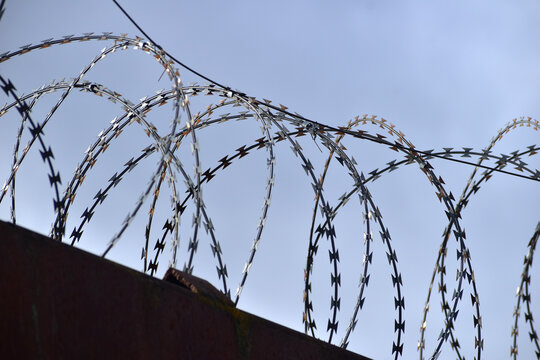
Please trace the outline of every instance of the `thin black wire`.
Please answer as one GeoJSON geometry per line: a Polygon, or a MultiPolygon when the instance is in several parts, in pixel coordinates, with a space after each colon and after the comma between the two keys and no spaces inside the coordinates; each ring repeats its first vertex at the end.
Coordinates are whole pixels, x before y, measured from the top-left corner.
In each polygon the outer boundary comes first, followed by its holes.
{"type": "Polygon", "coordinates": [[[193,69],[174,57],[170,53],[165,50],[146,33],[135,21],[123,8],[116,0],[112,0],[118,7],[126,16],[139,31],[152,43],[159,49],[163,51],[164,53],[178,64],[196,75],[213,84],[227,90],[232,91],[237,94],[245,96],[245,94],[235,91],[209,78],[193,69]]]}
{"type": "Polygon", "coordinates": [[[335,131],[343,132],[356,137],[362,137],[363,139],[387,145],[391,147],[399,148],[405,150],[415,153],[419,153],[428,157],[433,157],[473,166],[502,173],[540,182],[540,178],[530,177],[522,174],[510,172],[505,170],[494,168],[484,165],[471,162],[464,160],[449,157],[445,154],[434,154],[429,152],[410,148],[402,145],[398,143],[394,143],[377,138],[373,137],[359,136],[358,132],[348,130],[336,129],[326,125],[322,125],[327,128],[335,131]]]}
{"type": "MultiPolygon", "coordinates": [[[[396,143],[392,143],[379,138],[366,136],[359,132],[335,128],[304,117],[298,114],[294,114],[274,105],[266,103],[262,103],[257,100],[253,100],[260,104],[293,117],[309,122],[322,128],[338,132],[342,132],[367,140],[383,144],[404,150],[425,155],[425,156],[438,158],[477,167],[534,181],[540,182],[540,178],[532,177],[475,163],[463,160],[430,153],[428,152],[410,148],[396,143]]],[[[209,78],[183,63],[165,50],[147,34],[116,0],[112,0],[122,12],[143,35],[155,46],[162,51],[175,62],[182,67],[210,83],[244,98],[247,100],[248,96],[244,93],[236,91],[209,78]]]]}

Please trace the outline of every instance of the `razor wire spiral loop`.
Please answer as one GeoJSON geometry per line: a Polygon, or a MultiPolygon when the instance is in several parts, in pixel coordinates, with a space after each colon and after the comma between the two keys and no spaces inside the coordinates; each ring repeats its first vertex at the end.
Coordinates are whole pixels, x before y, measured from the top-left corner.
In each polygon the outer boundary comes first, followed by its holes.
{"type": "MultiPolygon", "coordinates": [[[[396,338],[392,344],[392,356],[397,359],[403,352],[402,336],[405,330],[403,285],[396,252],[392,244],[389,230],[366,185],[404,165],[416,163],[434,187],[436,195],[445,208],[448,219],[428,291],[418,343],[419,356],[424,358],[426,322],[432,289],[437,273],[445,323],[430,358],[436,358],[448,339],[458,358],[463,359],[453,325],[457,318],[466,280],[471,288],[471,300],[474,307],[473,325],[476,330],[475,345],[477,359],[481,358],[483,348],[482,325],[479,298],[470,253],[465,241],[465,232],[459,220],[470,199],[495,172],[509,165],[533,179],[540,180],[540,171],[528,167],[521,157],[534,155],[540,148],[535,145],[508,155],[494,155],[491,150],[504,135],[516,127],[525,126],[538,130],[538,121],[528,118],[515,119],[499,132],[486,149],[477,152],[471,148],[418,151],[394,125],[374,116],[357,117],[344,127],[334,128],[289,113],[284,105],[272,106],[269,100],[260,101],[247,95],[212,85],[184,85],[180,79],[180,73],[162,49],[138,37],[132,38],[122,35],[85,33],[81,36],[68,35],[60,39],[48,39],[37,45],[24,45],[19,50],[0,54],[0,63],[35,50],[63,44],[91,40],[112,41],[113,45],[104,49],[71,81],[55,82],[20,97],[11,81],[0,76],[1,87],[12,102],[0,109],[0,117],[13,108],[19,112],[21,119],[13,154],[12,168],[0,195],[0,204],[10,189],[12,223],[16,222],[16,197],[15,188],[17,172],[37,139],[41,156],[48,169],[50,185],[54,190],[53,207],[56,216],[49,235],[59,241],[64,241],[69,211],[86,177],[109,146],[132,124],[140,125],[154,143],[142,149],[141,155],[131,157],[98,191],[69,236],[72,246],[80,241],[85,227],[111,191],[121,184],[127,174],[153,153],[161,154],[161,159],[146,188],[137,201],[134,211],[129,212],[118,233],[111,239],[103,256],[115,246],[146,200],[150,202],[141,257],[144,272],[155,275],[168,238],[172,236],[172,266],[176,266],[181,218],[191,201],[195,207],[192,222],[192,235],[187,245],[189,255],[183,270],[192,273],[198,247],[201,222],[211,241],[211,248],[222,290],[231,297],[226,264],[202,195],[202,185],[209,182],[231,164],[262,148],[267,152],[267,179],[261,215],[235,297],[237,304],[254,261],[266,222],[275,181],[275,146],[282,141],[287,142],[311,182],[315,198],[304,276],[304,327],[306,333],[316,337],[311,276],[321,237],[325,237],[329,248],[331,299],[331,311],[326,329],[329,343],[337,336],[339,311],[341,306],[338,238],[333,223],[337,213],[357,194],[363,211],[361,217],[365,226],[362,270],[359,281],[359,290],[352,316],[339,345],[346,347],[358,321],[358,315],[363,306],[370,277],[369,268],[373,255],[374,228],[378,228],[380,238],[386,250],[395,295],[394,300],[396,314],[394,330],[396,338]],[[97,140],[89,146],[62,194],[60,172],[55,167],[52,147],[46,143],[43,130],[58,109],[74,89],[106,98],[122,107],[124,112],[99,134],[97,140]],[[168,74],[172,89],[149,96],[134,104],[119,93],[83,78],[92,68],[107,56],[130,47],[153,55],[168,74]],[[217,165],[202,172],[196,133],[207,127],[239,119],[247,119],[260,122],[263,136],[252,143],[245,144],[220,159],[217,165]],[[358,164],[340,143],[347,136],[360,140],[373,141],[402,153],[404,158],[388,162],[384,168],[371,171],[367,177],[357,169],[358,164]],[[459,156],[465,158],[477,157],[478,162],[458,202],[445,188],[443,179],[437,176],[429,160],[435,157],[451,158],[459,156]],[[325,197],[324,182],[333,157],[346,169],[354,184],[333,204],[325,197]],[[160,191],[167,182],[171,187],[171,214],[164,224],[152,251],[149,241],[160,191]],[[154,125],[146,120],[146,113],[170,101],[173,101],[174,115],[170,132],[161,137],[154,125]],[[452,234],[457,242],[457,283],[451,300],[447,300],[445,280],[447,245],[452,234]],[[303,150],[297,139],[307,135],[318,146],[326,148],[329,154],[321,175],[317,176],[310,158],[303,150]],[[31,115],[33,107],[44,96],[55,91],[62,91],[61,99],[50,109],[43,122],[35,122],[31,115]],[[191,113],[190,98],[200,95],[214,96],[222,99],[195,115],[191,113]],[[194,160],[194,172],[190,175],[175,152],[189,140],[194,160]],[[392,142],[382,135],[355,129],[363,125],[375,125],[385,130],[396,140],[392,142]],[[20,154],[22,135],[24,128],[30,129],[31,139],[20,154]],[[486,170],[475,180],[478,170],[484,161],[492,161],[495,170],[486,170]],[[245,111],[213,115],[229,107],[244,107],[245,111]],[[179,193],[179,173],[187,189],[183,199],[179,193]],[[181,113],[187,117],[186,126],[180,126],[181,113]],[[324,219],[317,223],[318,210],[324,219]],[[286,125],[294,126],[294,130],[287,129],[286,125]]],[[[530,327],[529,337],[540,359],[540,350],[530,305],[530,269],[540,230],[539,226],[530,241],[519,288],[512,337],[511,356],[517,357],[517,324],[522,304],[526,305],[525,318],[530,327]]]]}
{"type": "MultiPolygon", "coordinates": [[[[426,327],[426,319],[429,308],[429,301],[436,273],[440,273],[439,288],[439,292],[441,293],[442,309],[446,316],[448,316],[449,307],[446,298],[446,287],[444,279],[446,269],[444,264],[447,252],[447,242],[451,230],[448,226],[443,233],[443,239],[435,267],[430,284],[427,300],[421,327],[421,337],[418,344],[418,348],[421,356],[424,348],[424,335],[426,327]]],[[[483,345],[483,340],[480,332],[482,323],[479,306],[479,298],[474,273],[470,264],[470,252],[463,253],[458,250],[457,259],[467,259],[468,272],[458,271],[456,277],[466,277],[468,281],[472,286],[471,299],[472,305],[475,306],[475,315],[473,315],[473,324],[478,330],[478,334],[475,340],[475,346],[480,350],[483,345]]],[[[461,214],[461,210],[467,205],[470,197],[477,192],[480,188],[479,184],[488,180],[491,176],[492,171],[485,171],[479,181],[473,181],[478,169],[475,168],[469,179],[461,197],[456,207],[458,214],[461,214]]],[[[517,127],[525,125],[529,127],[532,125],[536,130],[537,125],[531,118],[525,119],[515,120],[499,131],[486,149],[482,150],[483,154],[478,161],[480,165],[487,157],[494,145],[500,140],[504,134],[517,127]]],[[[502,155],[497,162],[497,168],[505,167],[509,159],[516,165],[516,169],[522,171],[525,164],[520,157],[522,155],[515,151],[512,156],[502,155]]],[[[463,358],[459,350],[460,347],[459,342],[450,328],[450,343],[459,359],[463,358]]],[[[463,156],[467,156],[472,149],[468,148],[464,148],[465,152],[463,156]]],[[[534,146],[531,145],[529,155],[534,154],[534,146]]],[[[449,152],[452,150],[448,148],[444,150],[449,152]]]]}

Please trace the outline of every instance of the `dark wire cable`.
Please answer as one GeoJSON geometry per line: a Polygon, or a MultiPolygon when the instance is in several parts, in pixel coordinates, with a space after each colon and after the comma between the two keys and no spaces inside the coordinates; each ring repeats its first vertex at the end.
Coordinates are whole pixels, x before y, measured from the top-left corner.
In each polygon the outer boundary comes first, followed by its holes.
{"type": "Polygon", "coordinates": [[[132,23],[145,37],[159,49],[162,51],[179,65],[196,75],[213,84],[227,90],[232,91],[236,94],[245,95],[231,89],[207,77],[188,66],[183,63],[177,59],[165,50],[146,33],[135,21],[123,8],[116,0],[112,0],[117,6],[132,23]]]}
{"type": "MultiPolygon", "coordinates": [[[[297,118],[326,129],[339,132],[343,132],[356,137],[390,146],[411,152],[442,159],[477,167],[534,181],[540,182],[540,178],[527,176],[522,174],[515,173],[463,160],[430,153],[429,152],[413,149],[396,143],[392,143],[376,137],[366,136],[361,132],[357,132],[349,130],[335,128],[304,117],[298,114],[294,114],[286,110],[271,104],[266,103],[262,103],[257,100],[251,99],[253,101],[272,109],[283,113],[295,118],[297,118]]],[[[152,43],[180,66],[210,83],[245,99],[250,100],[248,96],[244,93],[233,90],[229,87],[221,84],[209,78],[183,63],[165,50],[148,35],[124,9],[116,0],[112,0],[122,12],[141,33],[152,43]]]]}

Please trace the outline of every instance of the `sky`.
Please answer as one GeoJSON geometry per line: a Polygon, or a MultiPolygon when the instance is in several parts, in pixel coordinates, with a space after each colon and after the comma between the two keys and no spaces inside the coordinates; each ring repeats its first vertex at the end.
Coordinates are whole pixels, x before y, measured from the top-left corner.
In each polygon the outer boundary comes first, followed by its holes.
{"type": "MultiPolygon", "coordinates": [[[[479,151],[487,147],[495,133],[515,118],[538,118],[540,111],[540,5],[535,1],[455,1],[353,1],[331,2],[315,1],[231,2],[132,1],[121,4],[152,38],[176,58],[211,79],[259,99],[269,99],[315,121],[337,127],[359,115],[376,115],[390,121],[420,150],[469,147],[479,151]]],[[[538,182],[496,173],[471,199],[461,215],[481,300],[485,358],[502,358],[510,353],[512,318],[526,247],[539,220],[540,194],[538,182]]],[[[302,332],[302,290],[313,204],[313,191],[299,160],[284,143],[276,144],[275,186],[262,240],[238,307],[302,332]]],[[[417,165],[407,165],[367,185],[392,237],[403,279],[405,329],[403,358],[418,357],[417,342],[430,280],[447,218],[432,186],[417,165]]],[[[203,188],[203,196],[221,244],[233,293],[238,283],[257,228],[267,180],[266,152],[262,149],[234,162],[203,188]]],[[[0,25],[0,54],[44,39],[88,32],[141,35],[111,1],[7,1],[0,25]]],[[[51,146],[65,186],[85,150],[114,117],[123,115],[122,106],[77,90],[68,96],[45,130],[45,138],[51,146]]],[[[391,272],[380,237],[375,233],[371,278],[349,349],[375,359],[391,359],[395,314],[391,272]]],[[[0,63],[0,74],[14,83],[20,96],[54,80],[75,78],[111,41],[87,41],[33,51],[0,63]]],[[[156,60],[141,51],[130,49],[109,55],[83,78],[101,84],[135,103],[161,89],[171,89],[171,83],[156,60]]],[[[77,246],[100,255],[153,176],[160,156],[152,155],[136,168],[109,196],[90,222],[77,246]]],[[[340,323],[336,339],[342,338],[356,301],[363,251],[362,211],[356,198],[335,219],[342,277],[340,323]]],[[[19,169],[17,181],[17,223],[46,235],[54,218],[51,190],[38,148],[34,147],[19,169]]],[[[121,135],[86,179],[71,210],[68,233],[100,187],[133,156],[153,142],[136,126],[121,135]]],[[[260,137],[259,123],[243,121],[212,125],[198,131],[202,168],[214,167],[224,155],[260,137]]],[[[331,291],[327,243],[322,243],[313,270],[313,295],[318,338],[327,339],[326,325],[330,312],[331,291]]],[[[107,257],[140,271],[146,216],[140,214],[107,257]]],[[[403,156],[384,146],[349,137],[343,142],[364,174],[403,156]]],[[[10,173],[13,148],[21,118],[13,109],[0,118],[0,170],[3,182],[10,173]]],[[[474,167],[435,159],[429,162],[458,200],[474,167]]],[[[466,294],[456,324],[462,356],[475,356],[472,308],[466,294]]],[[[220,287],[207,233],[202,231],[193,273],[220,287]]],[[[540,142],[532,127],[519,127],[505,135],[492,152],[506,154],[540,142]]],[[[445,318],[440,315],[440,295],[435,292],[430,300],[425,357],[431,355],[445,318]]],[[[333,161],[324,191],[331,204],[353,185],[349,175],[333,161]]],[[[328,151],[310,137],[298,138],[317,173],[321,175],[328,151]]],[[[170,129],[174,108],[169,104],[147,114],[161,133],[170,129]]],[[[167,190],[158,200],[153,238],[159,236],[162,222],[171,214],[167,190]]],[[[61,96],[61,91],[43,96],[31,113],[40,122],[61,96]]],[[[534,356],[534,347],[528,340],[528,326],[521,317],[519,353],[524,359],[534,356]]],[[[181,223],[179,267],[186,261],[191,213],[181,223]]],[[[454,289],[456,243],[452,239],[448,251],[448,288],[454,289]]],[[[196,97],[191,104],[196,113],[221,99],[196,97]]],[[[189,167],[194,163],[187,141],[177,154],[189,167]]],[[[180,67],[183,84],[206,82],[180,67]]],[[[10,198],[0,202],[0,219],[9,221],[10,198]]],[[[156,276],[165,272],[170,256],[168,243],[156,276]]],[[[540,168],[536,155],[522,158],[532,170],[540,168]]],[[[533,279],[531,287],[533,312],[538,291],[533,279]]],[[[372,133],[384,131],[368,123],[361,127],[372,133]]],[[[452,356],[450,345],[446,343],[440,358],[452,356]]],[[[2,93],[0,105],[13,101],[2,93]]],[[[149,203],[145,203],[140,213],[148,213],[149,203]]],[[[532,275],[538,273],[538,265],[533,264],[532,275]]],[[[25,131],[23,145],[30,138],[25,131]]]]}

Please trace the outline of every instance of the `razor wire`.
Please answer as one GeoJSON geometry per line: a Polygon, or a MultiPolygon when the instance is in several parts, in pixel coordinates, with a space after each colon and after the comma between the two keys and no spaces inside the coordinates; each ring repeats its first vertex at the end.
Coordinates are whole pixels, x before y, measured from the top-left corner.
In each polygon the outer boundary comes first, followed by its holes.
{"type": "MultiPolygon", "coordinates": [[[[403,277],[399,270],[397,253],[382,214],[367,186],[403,166],[417,164],[434,191],[448,219],[429,286],[417,348],[420,359],[424,358],[427,318],[433,287],[437,278],[444,324],[428,356],[433,359],[438,357],[445,343],[449,343],[459,360],[464,358],[454,326],[457,319],[464,291],[469,290],[474,313],[472,323],[475,333],[475,357],[480,359],[483,351],[482,318],[472,259],[460,220],[462,211],[484,183],[509,165],[529,180],[540,181],[540,171],[531,167],[522,159],[536,154],[540,147],[532,144],[525,150],[497,155],[491,149],[511,130],[524,126],[538,131],[539,122],[529,117],[515,119],[497,133],[486,149],[476,150],[470,148],[419,151],[391,122],[375,116],[358,116],[341,127],[334,127],[312,121],[266,99],[259,100],[237,91],[214,85],[185,85],[180,78],[180,72],[163,49],[141,38],[122,35],[86,33],[80,36],[71,35],[55,39],[47,39],[36,45],[29,44],[0,55],[1,63],[40,49],[77,42],[106,41],[110,43],[73,79],[53,82],[22,96],[6,75],[0,75],[0,85],[9,102],[0,109],[0,118],[15,108],[21,120],[15,138],[11,169],[0,193],[0,204],[8,197],[11,203],[10,221],[17,223],[16,181],[18,171],[37,142],[53,193],[54,222],[49,235],[54,239],[74,246],[82,240],[85,227],[91,222],[95,213],[102,208],[108,195],[123,184],[124,179],[154,153],[160,158],[156,169],[148,174],[149,182],[101,255],[106,256],[115,247],[142,207],[148,205],[143,247],[141,253],[142,271],[154,277],[169,239],[172,252],[169,264],[176,268],[181,245],[180,230],[187,209],[192,209],[191,236],[185,245],[187,253],[183,270],[192,274],[199,246],[201,225],[210,238],[209,242],[222,291],[238,303],[256,257],[268,217],[275,184],[276,148],[286,143],[311,183],[314,201],[304,274],[303,305],[303,323],[306,334],[320,337],[314,315],[316,309],[312,296],[313,287],[312,276],[319,248],[326,238],[330,264],[331,307],[326,326],[326,341],[347,348],[366,299],[377,231],[385,249],[394,295],[394,339],[391,345],[391,355],[396,359],[403,355],[403,335],[405,331],[403,277]],[[232,295],[222,248],[203,196],[203,185],[224,174],[226,168],[258,150],[266,151],[267,176],[259,220],[235,294],[232,295]],[[70,97],[74,90],[108,100],[120,108],[120,112],[88,147],[63,189],[61,175],[53,154],[54,144],[48,144],[45,132],[57,111],[70,97]],[[127,49],[144,52],[153,56],[167,74],[171,85],[169,90],[162,90],[135,103],[102,84],[85,80],[85,76],[106,57],[127,49]],[[362,213],[357,215],[363,227],[357,240],[363,247],[358,293],[342,338],[337,341],[341,303],[341,281],[338,231],[335,227],[335,218],[353,197],[357,197],[362,213]],[[66,229],[71,208],[84,182],[109,147],[126,134],[125,129],[138,127],[147,135],[150,142],[139,154],[129,154],[124,165],[112,170],[109,180],[101,184],[93,199],[89,202],[71,232],[66,229]],[[218,164],[203,171],[198,136],[204,129],[239,120],[260,123],[261,137],[224,154],[218,164]],[[451,159],[476,159],[473,171],[457,202],[429,161],[434,158],[451,159]],[[359,169],[360,165],[342,143],[345,138],[357,141],[369,141],[398,152],[399,157],[365,174],[359,169]],[[344,186],[343,195],[333,202],[324,190],[327,172],[335,158],[352,185],[344,186]],[[162,135],[146,116],[153,110],[170,102],[172,107],[169,132],[162,135]],[[449,300],[446,277],[447,245],[452,235],[456,242],[456,285],[449,300]],[[57,92],[62,94],[41,122],[32,116],[33,109],[44,97],[57,92]],[[315,145],[328,156],[321,170],[314,165],[313,156],[303,149],[301,141],[315,145]],[[194,164],[193,172],[189,173],[178,152],[189,143],[194,164]],[[165,210],[158,207],[158,200],[165,184],[170,185],[171,207],[165,210]],[[191,98],[210,97],[210,105],[193,114],[191,98]],[[154,215],[158,210],[168,214],[162,227],[154,231],[154,215]],[[29,129],[30,138],[21,151],[24,129],[29,129]],[[370,131],[370,124],[384,130],[391,137],[370,131]],[[153,248],[149,241],[153,232],[160,233],[153,248]]],[[[538,226],[529,243],[517,296],[512,333],[511,357],[517,358],[518,321],[523,305],[531,343],[540,359],[540,349],[532,315],[530,290],[531,268],[539,231],[538,226]]]]}

